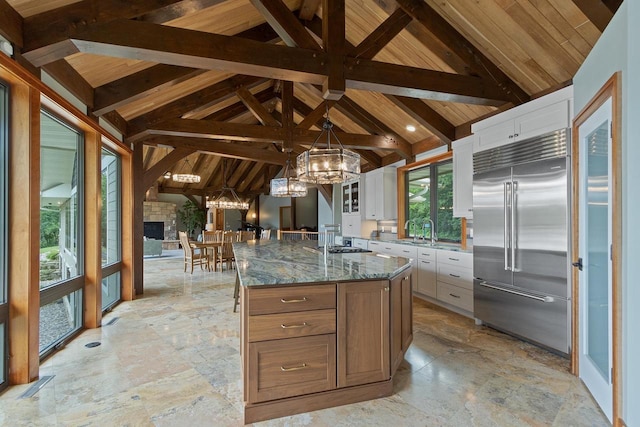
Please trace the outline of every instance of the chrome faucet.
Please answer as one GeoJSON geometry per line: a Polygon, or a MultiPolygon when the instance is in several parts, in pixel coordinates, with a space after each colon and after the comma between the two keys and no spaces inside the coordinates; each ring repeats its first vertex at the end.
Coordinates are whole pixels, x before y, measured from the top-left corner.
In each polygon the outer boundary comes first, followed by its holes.
{"type": "Polygon", "coordinates": [[[414,218],[409,220],[407,220],[404,225],[404,229],[407,230],[411,235],[411,230],[409,226],[411,224],[413,224],[414,228],[413,241],[416,242],[417,242],[417,235],[416,230],[417,224],[414,218]]]}
{"type": "MultiPolygon", "coordinates": [[[[430,230],[430,236],[431,244],[434,244],[437,239],[437,237],[435,233],[434,224],[433,220],[429,219],[428,218],[430,230]]],[[[426,240],[426,232],[427,224],[424,222],[422,228],[423,240],[426,240]]]]}

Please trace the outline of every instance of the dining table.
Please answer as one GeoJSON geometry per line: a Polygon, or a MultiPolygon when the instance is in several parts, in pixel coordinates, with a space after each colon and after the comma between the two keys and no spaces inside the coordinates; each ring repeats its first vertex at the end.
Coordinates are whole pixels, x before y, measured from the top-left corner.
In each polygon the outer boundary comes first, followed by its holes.
{"type": "Polygon", "coordinates": [[[217,263],[216,261],[218,257],[218,248],[222,248],[223,242],[190,242],[191,247],[202,250],[206,253],[208,257],[211,256],[210,260],[213,260],[213,267],[215,273],[217,270],[217,263]]]}

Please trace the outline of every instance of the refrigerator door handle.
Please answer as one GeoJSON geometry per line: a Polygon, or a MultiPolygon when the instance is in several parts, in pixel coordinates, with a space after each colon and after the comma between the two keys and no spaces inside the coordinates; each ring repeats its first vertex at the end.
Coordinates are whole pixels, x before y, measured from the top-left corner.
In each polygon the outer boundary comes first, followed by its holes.
{"type": "Polygon", "coordinates": [[[513,294],[524,297],[540,301],[546,303],[550,303],[555,301],[554,297],[548,296],[542,297],[510,289],[506,289],[498,286],[491,285],[484,281],[479,283],[479,285],[484,287],[513,294]]]}
{"type": "Polygon", "coordinates": [[[503,191],[504,201],[503,207],[504,215],[504,227],[503,231],[504,241],[504,270],[508,271],[510,270],[509,261],[509,243],[510,239],[509,232],[509,213],[508,209],[509,205],[509,196],[510,182],[504,182],[504,187],[503,191]]]}
{"type": "Polygon", "coordinates": [[[511,230],[510,236],[511,242],[511,271],[516,272],[518,271],[516,264],[516,256],[517,236],[516,232],[517,206],[517,191],[518,181],[512,181],[511,184],[511,222],[510,220],[511,230]]]}

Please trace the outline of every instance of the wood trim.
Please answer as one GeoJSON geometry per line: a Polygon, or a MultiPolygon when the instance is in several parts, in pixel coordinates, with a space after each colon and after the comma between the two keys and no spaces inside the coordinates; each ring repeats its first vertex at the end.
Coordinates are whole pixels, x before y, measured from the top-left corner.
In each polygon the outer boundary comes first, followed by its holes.
{"type": "MultiPolygon", "coordinates": [[[[397,168],[397,192],[398,214],[398,224],[404,224],[406,221],[405,205],[406,207],[406,172],[421,167],[444,160],[450,159],[453,155],[453,151],[448,151],[448,152],[405,165],[397,168]]],[[[398,239],[407,238],[404,227],[398,227],[398,239]]],[[[466,226],[463,230],[463,233],[466,234],[466,226]]]]}
{"type": "Polygon", "coordinates": [[[99,133],[85,132],[84,157],[84,252],[85,278],[83,295],[84,301],[84,328],[100,328],[102,316],[102,290],[101,286],[102,277],[101,254],[101,215],[102,209],[101,184],[101,150],[102,146],[99,133]]]}
{"type": "Polygon", "coordinates": [[[143,144],[135,144],[132,160],[132,199],[133,225],[132,243],[131,245],[132,249],[133,275],[133,291],[132,300],[137,295],[142,295],[144,290],[143,275],[143,241],[144,231],[143,227],[144,221],[143,214],[146,189],[143,183],[144,172],[142,168],[143,164],[143,144]]]}
{"type": "Polygon", "coordinates": [[[386,381],[340,389],[303,396],[279,400],[258,404],[245,404],[244,415],[244,420],[245,424],[306,412],[370,400],[383,397],[390,396],[393,392],[393,380],[391,379],[386,381]]]}
{"type": "Polygon", "coordinates": [[[10,256],[8,268],[10,312],[9,329],[9,371],[8,378],[10,384],[25,384],[39,378],[39,324],[40,302],[39,282],[40,172],[40,92],[0,67],[0,77],[10,84],[10,108],[11,116],[9,162],[9,253],[20,256],[10,256]]]}
{"type": "MultiPolygon", "coordinates": [[[[579,252],[579,212],[580,206],[579,191],[580,187],[579,164],[580,143],[578,129],[607,99],[612,98],[612,181],[611,185],[612,199],[612,288],[612,338],[613,402],[612,415],[614,427],[623,425],[622,416],[622,304],[621,296],[622,262],[622,148],[621,140],[622,132],[622,104],[621,87],[622,77],[621,73],[616,71],[580,112],[575,116],[572,132],[572,182],[573,199],[572,228],[572,252],[576,257],[579,252]]],[[[573,274],[572,283],[572,319],[573,323],[571,340],[572,344],[571,372],[579,377],[579,365],[578,361],[580,345],[579,300],[580,292],[579,274],[573,274]]]]}
{"type": "Polygon", "coordinates": [[[123,301],[130,301],[135,298],[134,283],[134,271],[138,270],[142,271],[143,265],[143,257],[134,258],[134,235],[136,215],[134,211],[135,204],[134,195],[134,178],[133,166],[134,168],[133,155],[129,152],[126,153],[121,153],[121,244],[122,252],[121,275],[121,297],[123,301]]]}

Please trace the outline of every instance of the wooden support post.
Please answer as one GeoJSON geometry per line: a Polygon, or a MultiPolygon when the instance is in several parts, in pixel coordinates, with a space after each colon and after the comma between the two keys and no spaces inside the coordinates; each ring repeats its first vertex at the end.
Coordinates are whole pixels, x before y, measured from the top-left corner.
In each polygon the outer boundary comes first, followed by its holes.
{"type": "Polygon", "coordinates": [[[144,225],[144,218],[143,214],[145,193],[147,189],[144,184],[143,157],[143,144],[139,143],[134,145],[133,160],[133,213],[133,240],[132,244],[133,250],[133,279],[134,295],[140,295],[144,292],[143,281],[143,247],[144,225]]]}
{"type": "MultiPolygon", "coordinates": [[[[138,270],[142,271],[143,265],[142,255],[138,258],[134,257],[134,239],[136,215],[134,212],[135,201],[134,196],[134,154],[127,153],[121,156],[121,180],[122,184],[121,191],[121,217],[122,243],[121,294],[122,301],[132,301],[135,297],[134,280],[134,272],[138,270]]],[[[141,166],[138,170],[142,171],[141,166]]]]}
{"type": "Polygon", "coordinates": [[[85,203],[85,250],[84,254],[85,260],[85,284],[83,293],[84,299],[84,328],[96,328],[101,326],[102,314],[102,294],[101,283],[102,279],[101,246],[101,214],[102,210],[101,183],[101,135],[93,132],[85,132],[84,156],[85,162],[84,181],[85,203]]]}
{"type": "Polygon", "coordinates": [[[14,254],[10,261],[9,270],[9,292],[10,310],[9,335],[11,339],[9,345],[9,383],[14,384],[26,384],[38,378],[39,372],[39,328],[40,306],[39,275],[40,181],[40,92],[18,81],[10,81],[12,98],[11,107],[10,145],[9,204],[9,253],[14,254]]]}

